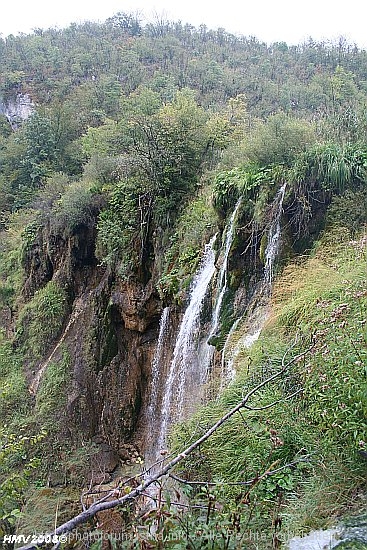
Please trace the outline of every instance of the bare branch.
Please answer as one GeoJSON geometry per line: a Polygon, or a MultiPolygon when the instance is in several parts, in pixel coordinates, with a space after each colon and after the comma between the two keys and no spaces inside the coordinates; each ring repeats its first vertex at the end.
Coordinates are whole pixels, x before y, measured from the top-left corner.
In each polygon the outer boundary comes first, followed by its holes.
{"type": "MultiPolygon", "coordinates": [[[[172,501],[170,504],[179,508],[194,509],[199,509],[206,510],[207,508],[206,506],[200,505],[193,505],[172,501]]],[[[154,496],[149,494],[150,493],[142,493],[142,496],[144,496],[156,502],[163,503],[167,503],[168,501],[160,497],[160,498],[154,496]]]]}
{"type": "MultiPolygon", "coordinates": [[[[296,343],[295,341],[292,346],[285,351],[282,360],[282,369],[262,381],[249,391],[247,393],[240,402],[223,416],[209,429],[204,434],[171,460],[156,473],[146,475],[145,480],[129,492],[118,498],[113,498],[118,491],[118,488],[111,491],[98,501],[94,503],[88,508],[68,521],[56,528],[51,535],[59,535],[70,532],[78,526],[87,522],[93,518],[98,513],[115,507],[129,504],[144,493],[148,487],[168,475],[175,466],[186,458],[196,449],[201,445],[228,420],[240,410],[247,407],[248,402],[252,396],[284,374],[289,367],[303,357],[314,347],[314,343],[307,349],[294,357],[285,364],[286,356],[296,343]],[[110,496],[113,500],[107,500],[110,496]]],[[[41,545],[36,546],[31,544],[20,547],[18,550],[34,550],[41,545]]],[[[267,472],[261,476],[268,475],[267,472]]]]}
{"type": "Polygon", "coordinates": [[[252,407],[247,405],[243,405],[246,410],[255,411],[260,411],[273,407],[278,404],[282,402],[286,401],[292,398],[303,391],[303,388],[301,388],[289,395],[272,402],[270,404],[258,407],[252,407]]]}
{"type": "MultiPolygon", "coordinates": [[[[220,482],[222,484],[228,486],[250,486],[265,478],[276,474],[283,470],[294,466],[300,463],[308,462],[311,455],[310,454],[302,457],[294,461],[288,463],[278,468],[274,469],[269,469],[259,476],[254,477],[250,480],[245,481],[227,482],[220,482]]],[[[197,485],[204,486],[217,486],[219,482],[198,481],[192,481],[186,480],[175,475],[171,473],[169,477],[178,482],[187,485],[193,486],[197,485]]]]}

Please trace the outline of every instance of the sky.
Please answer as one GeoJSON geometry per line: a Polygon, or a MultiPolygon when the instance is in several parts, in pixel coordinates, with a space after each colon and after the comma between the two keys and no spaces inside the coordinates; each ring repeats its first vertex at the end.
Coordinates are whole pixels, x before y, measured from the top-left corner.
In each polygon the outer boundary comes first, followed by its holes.
{"type": "Polygon", "coordinates": [[[204,24],[211,29],[223,28],[230,33],[246,36],[253,36],[265,42],[285,41],[290,45],[303,43],[311,37],[315,40],[330,40],[337,41],[342,35],[350,43],[355,43],[361,48],[367,49],[367,0],[310,0],[299,2],[292,0],[129,0],[61,0],[54,2],[50,0],[6,0],[0,14],[0,34],[4,37],[10,34],[29,33],[35,28],[64,27],[72,22],[95,21],[103,21],[117,12],[139,12],[143,18],[143,22],[151,21],[157,16],[198,26],[204,24]]]}

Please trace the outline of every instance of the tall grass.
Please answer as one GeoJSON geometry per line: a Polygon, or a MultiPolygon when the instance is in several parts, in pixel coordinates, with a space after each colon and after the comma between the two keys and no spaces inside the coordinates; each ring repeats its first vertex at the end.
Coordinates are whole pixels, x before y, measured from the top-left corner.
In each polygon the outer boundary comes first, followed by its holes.
{"type": "Polygon", "coordinates": [[[353,502],[353,495],[366,491],[365,481],[366,463],[358,451],[367,449],[367,306],[366,253],[363,233],[352,240],[348,231],[342,229],[324,234],[313,250],[311,257],[305,257],[286,267],[274,288],[271,316],[257,343],[238,356],[236,380],[217,400],[203,408],[192,421],[176,428],[172,440],[176,451],[191,437],[215,422],[231,407],[240,401],[248,389],[277,370],[284,352],[298,335],[299,342],[289,354],[290,358],[313,341],[313,347],[303,360],[294,364],[282,380],[265,388],[250,405],[263,406],[280,399],[276,406],[262,411],[244,411],[217,431],[195,456],[186,461],[184,473],[194,479],[219,480],[223,483],[253,479],[269,469],[285,466],[285,470],[247,488],[226,484],[226,497],[234,503],[244,498],[252,511],[246,520],[251,527],[272,530],[272,518],[276,515],[282,518],[283,529],[298,532],[328,525],[340,515],[359,506],[353,502]],[[303,391],[290,401],[283,399],[300,387],[303,391]],[[297,461],[306,456],[307,462],[297,461]]]}

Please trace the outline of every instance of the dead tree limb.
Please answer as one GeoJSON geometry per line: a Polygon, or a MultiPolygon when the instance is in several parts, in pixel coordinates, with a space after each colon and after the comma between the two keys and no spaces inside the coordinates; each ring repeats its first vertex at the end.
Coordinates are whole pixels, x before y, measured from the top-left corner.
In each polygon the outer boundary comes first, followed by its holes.
{"type": "MultiPolygon", "coordinates": [[[[226,482],[221,481],[221,484],[228,486],[249,486],[253,485],[259,481],[268,477],[275,475],[280,472],[288,468],[291,468],[301,463],[308,463],[311,455],[305,455],[294,461],[288,463],[278,468],[274,469],[268,469],[260,475],[246,481],[226,482]]],[[[169,474],[169,477],[178,482],[185,485],[194,486],[206,486],[210,487],[219,485],[217,482],[199,481],[190,481],[177,476],[173,474],[169,474]]]]}
{"type": "MultiPolygon", "coordinates": [[[[112,490],[110,493],[94,503],[88,508],[55,529],[49,536],[60,535],[73,531],[76,527],[89,521],[99,512],[127,504],[134,500],[145,492],[147,488],[169,474],[172,469],[179,463],[190,455],[193,451],[210,438],[212,434],[218,430],[224,423],[239,411],[244,408],[251,408],[246,406],[251,397],[263,388],[277,379],[284,375],[291,365],[297,362],[313,349],[313,342],[310,347],[294,357],[285,364],[286,356],[295,344],[295,343],[284,353],[281,364],[281,369],[259,383],[248,392],[239,403],[223,416],[209,429],[198,439],[171,460],[156,473],[147,476],[141,484],[130,492],[112,500],[105,500],[110,496],[116,496],[118,489],[112,490]]],[[[31,544],[20,547],[18,550],[35,550],[44,544],[31,544]]],[[[254,408],[254,410],[264,410],[270,407],[267,404],[262,407],[254,408]]],[[[274,406],[278,401],[273,403],[274,406]]]]}

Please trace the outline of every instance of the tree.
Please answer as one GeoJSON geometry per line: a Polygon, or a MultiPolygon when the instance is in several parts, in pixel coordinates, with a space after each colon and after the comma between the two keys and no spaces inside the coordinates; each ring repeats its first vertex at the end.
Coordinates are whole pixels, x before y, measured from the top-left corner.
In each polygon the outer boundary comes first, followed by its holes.
{"type": "Polygon", "coordinates": [[[32,183],[35,187],[39,186],[43,179],[51,174],[54,165],[56,161],[56,142],[50,119],[36,112],[28,120],[23,127],[23,137],[26,149],[24,158],[21,160],[28,172],[32,183]]]}
{"type": "Polygon", "coordinates": [[[270,116],[265,122],[259,122],[253,131],[245,142],[245,150],[250,160],[265,165],[274,163],[283,164],[290,166],[297,154],[303,151],[316,141],[316,136],[312,124],[305,120],[294,118],[282,112],[270,116]]]}
{"type": "Polygon", "coordinates": [[[106,22],[107,25],[111,25],[115,29],[119,29],[125,34],[132,36],[138,36],[142,34],[141,17],[139,12],[132,13],[122,12],[118,12],[112,17],[107,19],[106,22]]]}

